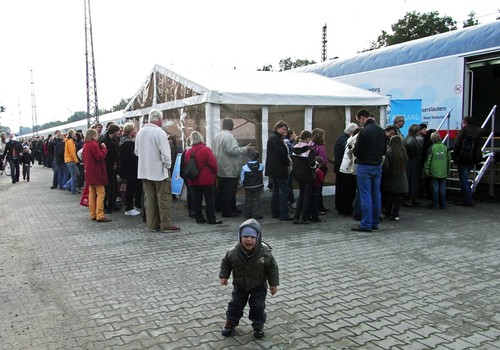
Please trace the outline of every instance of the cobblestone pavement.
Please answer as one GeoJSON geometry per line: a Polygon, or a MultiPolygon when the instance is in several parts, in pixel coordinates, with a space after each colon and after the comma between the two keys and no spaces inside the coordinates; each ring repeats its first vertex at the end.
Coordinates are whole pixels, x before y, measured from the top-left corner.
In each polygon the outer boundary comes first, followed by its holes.
{"type": "MultiPolygon", "coordinates": [[[[220,285],[218,279],[219,264],[224,252],[234,244],[235,232],[242,218],[225,218],[223,225],[196,224],[186,216],[185,201],[174,202],[173,213],[175,223],[181,225],[183,231],[168,234],[150,233],[140,217],[125,217],[123,211],[110,215],[113,223],[97,223],[89,220],[87,209],[79,205],[80,196],[59,190],[50,190],[52,170],[36,165],[32,168],[32,181],[13,185],[8,177],[0,176],[0,349],[382,349],[500,349],[500,213],[498,203],[479,202],[472,209],[450,205],[447,211],[403,207],[400,222],[382,222],[379,233],[354,233],[349,230],[355,223],[352,219],[328,213],[319,224],[294,225],[269,218],[269,201],[264,200],[267,216],[262,221],[263,237],[272,247],[280,267],[281,290],[267,301],[268,321],[265,326],[266,338],[254,340],[247,309],[234,337],[225,339],[220,334],[231,289],[220,285]]],[[[333,208],[333,197],[326,197],[327,204],[333,208]]]]}

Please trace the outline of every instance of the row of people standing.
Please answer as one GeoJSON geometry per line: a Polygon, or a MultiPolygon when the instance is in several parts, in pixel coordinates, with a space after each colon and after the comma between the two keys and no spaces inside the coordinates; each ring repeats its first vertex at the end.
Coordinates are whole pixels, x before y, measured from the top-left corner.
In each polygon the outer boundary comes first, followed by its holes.
{"type": "Polygon", "coordinates": [[[150,231],[157,232],[166,232],[179,231],[180,227],[173,224],[171,216],[171,205],[172,195],[170,170],[173,166],[173,159],[167,134],[163,129],[163,115],[161,111],[154,109],[149,112],[149,121],[138,131],[133,123],[128,123],[123,126],[123,130],[115,124],[108,125],[104,136],[100,137],[97,129],[88,129],[86,137],[86,142],[83,150],[85,167],[86,181],[89,188],[89,214],[91,219],[105,223],[112,220],[104,215],[113,211],[117,188],[117,181],[126,180],[125,200],[126,204],[126,215],[135,216],[144,211],[146,224],[150,231]]]}
{"type": "Polygon", "coordinates": [[[110,214],[115,211],[121,210],[122,198],[120,191],[121,184],[125,185],[125,215],[136,216],[141,214],[142,202],[142,182],[137,177],[138,162],[137,157],[134,153],[135,149],[135,138],[137,131],[133,123],[128,123],[121,127],[115,124],[109,124],[104,134],[100,136],[101,125],[99,124],[88,130],[85,139],[85,144],[83,148],[83,161],[85,169],[85,183],[88,188],[90,217],[101,222],[112,221],[104,214],[110,214]]]}
{"type": "Polygon", "coordinates": [[[212,147],[213,151],[205,145],[201,134],[195,131],[190,136],[191,148],[185,151],[182,158],[181,175],[193,154],[200,172],[197,179],[184,179],[188,186],[188,207],[192,207],[190,215],[194,216],[197,222],[220,223],[215,216],[215,211],[222,211],[222,217],[237,217],[243,212],[236,206],[236,195],[239,182],[245,189],[245,197],[244,214],[246,218],[262,218],[260,207],[260,195],[263,190],[263,173],[270,177],[272,185],[271,211],[273,217],[285,221],[293,220],[298,223],[320,222],[317,214],[321,209],[321,193],[326,165],[322,158],[326,158],[324,147],[324,131],[316,128],[313,132],[305,131],[301,134],[302,142],[307,149],[307,163],[311,160],[312,168],[308,164],[305,173],[298,170],[304,164],[302,156],[298,154],[300,147],[294,144],[292,148],[288,149],[285,139],[288,132],[288,126],[283,120],[276,123],[274,130],[268,140],[266,167],[258,162],[259,154],[251,144],[241,147],[233,134],[234,120],[225,117],[222,121],[222,129],[214,138],[212,147]],[[299,199],[294,218],[290,218],[288,203],[293,203],[293,187],[290,191],[291,175],[299,182],[299,199]],[[206,218],[201,211],[201,205],[204,198],[206,205],[206,218]],[[310,209],[312,196],[318,199],[313,201],[313,215],[310,209]],[[317,169],[316,164],[320,164],[321,174],[316,174],[317,169]],[[297,156],[296,163],[291,159],[297,156]],[[213,192],[215,183],[215,196],[213,192]],[[306,136],[306,143],[303,142],[306,136]]]}
{"type": "Polygon", "coordinates": [[[259,200],[262,189],[262,170],[259,164],[255,170],[254,168],[257,163],[258,154],[251,144],[241,147],[232,132],[234,128],[234,121],[230,118],[223,118],[222,123],[222,130],[214,137],[212,149],[205,145],[203,137],[199,132],[193,131],[189,138],[191,147],[183,153],[181,164],[181,176],[183,176],[188,187],[188,208],[198,223],[220,224],[223,222],[216,218],[215,211],[221,211],[221,217],[238,217],[242,212],[237,206],[236,197],[238,186],[241,180],[246,190],[245,213],[246,217],[262,218],[259,200]],[[187,178],[182,175],[192,156],[194,157],[199,173],[196,178],[187,178]],[[260,180],[255,183],[249,183],[249,179],[245,175],[244,166],[254,169],[258,175],[260,171],[260,180]],[[202,205],[204,199],[206,204],[206,217],[202,212],[202,205]],[[247,165],[246,159],[250,159],[247,165]]]}

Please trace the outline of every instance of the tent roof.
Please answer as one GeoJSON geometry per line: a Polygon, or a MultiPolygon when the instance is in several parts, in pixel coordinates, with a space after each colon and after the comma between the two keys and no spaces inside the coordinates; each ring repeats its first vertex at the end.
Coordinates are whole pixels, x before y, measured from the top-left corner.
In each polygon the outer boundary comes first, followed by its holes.
{"type": "MultiPolygon", "coordinates": [[[[320,106],[380,106],[389,104],[388,98],[369,91],[338,82],[314,73],[249,71],[218,71],[208,70],[204,71],[176,72],[161,66],[156,65],[146,81],[132,99],[126,109],[126,115],[135,114],[132,108],[137,97],[146,95],[144,89],[149,90],[151,86],[151,79],[158,74],[182,86],[190,93],[181,106],[193,105],[203,103],[255,105],[297,105],[320,106]]],[[[171,101],[158,101],[153,107],[163,109],[179,108],[181,104],[171,101]]],[[[165,88],[171,87],[171,84],[165,83],[161,85],[165,88]]],[[[144,104],[142,108],[152,107],[144,104]]],[[[161,94],[158,90],[156,95],[161,94]]]]}

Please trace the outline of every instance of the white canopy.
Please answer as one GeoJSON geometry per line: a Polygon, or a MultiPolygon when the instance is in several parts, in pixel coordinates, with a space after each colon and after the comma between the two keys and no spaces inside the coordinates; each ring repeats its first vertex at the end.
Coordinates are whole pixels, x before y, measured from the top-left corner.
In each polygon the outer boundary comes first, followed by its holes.
{"type": "Polygon", "coordinates": [[[156,64],[147,79],[125,109],[125,116],[129,117],[147,114],[152,107],[164,110],[206,103],[220,104],[308,106],[385,106],[389,104],[389,98],[369,91],[338,82],[314,73],[295,72],[237,71],[216,71],[210,70],[185,73],[178,73],[156,64]],[[172,93],[162,93],[162,91],[172,90],[172,85],[177,85],[172,93]],[[165,98],[158,98],[163,94],[165,98]]]}

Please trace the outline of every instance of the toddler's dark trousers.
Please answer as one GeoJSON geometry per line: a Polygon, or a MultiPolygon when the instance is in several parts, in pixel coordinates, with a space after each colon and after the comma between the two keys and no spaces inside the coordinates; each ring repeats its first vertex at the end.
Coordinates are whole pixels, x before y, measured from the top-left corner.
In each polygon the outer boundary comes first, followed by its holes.
{"type": "Polygon", "coordinates": [[[228,305],[228,308],[226,314],[227,321],[232,322],[236,327],[239,323],[239,321],[243,315],[243,310],[248,301],[250,310],[249,313],[249,318],[252,322],[253,329],[261,329],[266,320],[265,305],[267,290],[267,284],[265,281],[264,283],[248,291],[240,287],[234,286],[231,299],[228,305]]]}

